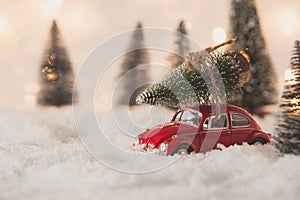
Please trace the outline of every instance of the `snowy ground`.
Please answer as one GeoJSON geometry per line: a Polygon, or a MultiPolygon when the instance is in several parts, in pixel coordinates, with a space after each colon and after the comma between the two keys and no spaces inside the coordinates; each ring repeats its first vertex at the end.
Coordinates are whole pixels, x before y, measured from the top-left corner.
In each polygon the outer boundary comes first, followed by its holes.
{"type": "MultiPolygon", "coordinates": [[[[213,151],[204,159],[197,154],[183,157],[170,166],[156,172],[138,175],[134,174],[121,173],[104,166],[95,160],[83,147],[74,128],[73,118],[71,109],[57,110],[16,111],[9,109],[1,109],[0,119],[0,199],[10,200],[25,199],[62,199],[66,200],[85,199],[184,199],[273,199],[296,199],[300,194],[300,157],[290,155],[279,158],[271,145],[261,146],[236,146],[220,151],[213,151]]],[[[272,116],[259,122],[266,129],[272,129],[272,116]]]]}

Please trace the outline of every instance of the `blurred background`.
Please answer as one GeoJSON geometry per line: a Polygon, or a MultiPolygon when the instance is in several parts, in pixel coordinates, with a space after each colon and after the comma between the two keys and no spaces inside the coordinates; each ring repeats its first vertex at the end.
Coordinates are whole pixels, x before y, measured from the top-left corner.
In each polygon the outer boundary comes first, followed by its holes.
{"type": "MultiPolygon", "coordinates": [[[[84,60],[98,44],[121,32],[133,29],[138,21],[142,22],[144,27],[159,27],[171,29],[176,29],[180,20],[185,20],[188,25],[189,36],[199,43],[203,47],[214,45],[224,38],[229,26],[229,14],[230,0],[188,0],[183,2],[179,0],[162,0],[158,1],[148,0],[131,0],[127,1],[117,0],[106,1],[90,0],[47,0],[7,1],[1,0],[0,11],[0,107],[8,107],[21,108],[34,106],[34,96],[38,90],[38,77],[41,61],[52,20],[56,19],[76,73],[84,60]]],[[[280,0],[274,1],[256,0],[257,8],[263,32],[272,61],[278,75],[278,84],[281,90],[284,79],[284,73],[289,65],[290,58],[294,40],[300,39],[300,0],[280,0]]]]}

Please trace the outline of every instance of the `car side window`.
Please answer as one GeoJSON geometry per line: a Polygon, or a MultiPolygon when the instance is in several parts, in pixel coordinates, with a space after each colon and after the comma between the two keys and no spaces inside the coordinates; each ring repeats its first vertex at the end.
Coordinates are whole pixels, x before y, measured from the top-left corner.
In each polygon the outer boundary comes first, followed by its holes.
{"type": "Polygon", "coordinates": [[[203,129],[207,130],[210,129],[219,129],[228,128],[228,119],[227,114],[221,114],[217,119],[217,117],[213,115],[208,117],[204,122],[203,125],[203,129]]]}
{"type": "Polygon", "coordinates": [[[232,126],[233,127],[244,127],[249,125],[250,124],[250,120],[245,116],[241,114],[231,114],[232,126]]]}

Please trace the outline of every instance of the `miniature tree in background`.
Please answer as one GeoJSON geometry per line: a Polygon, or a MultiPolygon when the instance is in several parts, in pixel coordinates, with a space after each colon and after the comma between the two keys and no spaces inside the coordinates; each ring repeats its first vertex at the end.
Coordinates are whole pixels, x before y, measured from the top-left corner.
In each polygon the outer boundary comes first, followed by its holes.
{"type": "Polygon", "coordinates": [[[168,58],[168,65],[173,68],[175,68],[177,67],[184,62],[184,57],[186,53],[190,50],[189,41],[185,36],[188,34],[187,31],[187,26],[185,22],[183,21],[182,20],[179,24],[179,26],[176,31],[178,31],[175,33],[174,48],[173,52],[168,58]]]}
{"type": "Polygon", "coordinates": [[[271,63],[270,58],[267,52],[264,37],[263,37],[257,12],[255,2],[254,0],[232,0],[231,4],[230,31],[230,38],[238,38],[232,50],[241,49],[246,50],[250,58],[251,71],[250,80],[243,88],[244,93],[241,97],[239,104],[253,114],[256,114],[262,117],[268,113],[265,106],[276,104],[278,96],[275,71],[271,63]]]}
{"type": "Polygon", "coordinates": [[[135,100],[138,94],[145,89],[147,85],[141,83],[148,83],[149,81],[148,74],[144,67],[140,67],[140,66],[149,64],[149,57],[148,52],[145,48],[144,41],[144,36],[142,27],[142,23],[138,23],[134,33],[133,34],[130,46],[130,49],[135,49],[126,54],[121,66],[122,67],[121,72],[119,77],[124,76],[124,80],[123,89],[119,102],[122,105],[130,105],[128,106],[137,105],[135,100]],[[134,92],[127,92],[132,91],[134,92]]]}
{"type": "Polygon", "coordinates": [[[48,42],[42,60],[42,64],[40,68],[40,83],[39,85],[40,89],[37,95],[37,104],[44,106],[59,106],[68,105],[72,104],[72,98],[74,82],[74,74],[71,62],[68,55],[66,48],[63,43],[59,29],[55,20],[53,20],[52,25],[50,30],[48,42]]]}
{"type": "Polygon", "coordinates": [[[278,113],[277,120],[276,129],[277,137],[275,138],[276,142],[276,147],[283,153],[291,153],[299,155],[300,153],[300,50],[299,41],[295,41],[294,49],[292,54],[290,66],[286,72],[286,79],[283,93],[281,97],[279,115],[278,113]]]}

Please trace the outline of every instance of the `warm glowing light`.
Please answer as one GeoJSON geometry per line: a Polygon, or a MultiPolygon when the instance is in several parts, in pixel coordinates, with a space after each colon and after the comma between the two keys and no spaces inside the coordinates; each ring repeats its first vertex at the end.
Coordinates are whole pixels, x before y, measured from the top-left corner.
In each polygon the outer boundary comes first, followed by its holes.
{"type": "Polygon", "coordinates": [[[292,73],[291,69],[287,69],[285,73],[285,80],[288,81],[292,80],[294,77],[293,73],[292,73]]]}
{"type": "Polygon", "coordinates": [[[7,26],[7,23],[4,19],[0,18],[0,34],[2,31],[3,33],[6,28],[7,26]]]}
{"type": "Polygon", "coordinates": [[[300,112],[300,105],[299,107],[300,100],[296,98],[294,98],[290,101],[292,108],[293,112],[298,113],[300,112]]]}
{"type": "Polygon", "coordinates": [[[212,37],[214,42],[219,43],[224,42],[226,38],[226,33],[224,29],[219,27],[215,28],[212,32],[212,37]]]}
{"type": "Polygon", "coordinates": [[[62,4],[62,0],[48,0],[46,6],[45,4],[42,8],[42,13],[46,16],[53,16],[55,12],[62,4]]]}
{"type": "Polygon", "coordinates": [[[292,8],[287,8],[289,9],[285,9],[280,15],[280,19],[281,31],[285,36],[291,36],[295,33],[298,26],[297,18],[298,20],[298,18],[296,10],[292,8]]]}
{"type": "Polygon", "coordinates": [[[42,73],[46,75],[44,76],[48,79],[47,80],[51,81],[55,81],[56,80],[58,76],[55,71],[55,69],[50,68],[47,66],[46,66],[42,69],[42,73]]]}
{"type": "Polygon", "coordinates": [[[48,64],[50,65],[54,65],[54,64],[56,57],[53,53],[51,56],[50,54],[50,58],[48,60],[48,64]]]}
{"type": "Polygon", "coordinates": [[[187,29],[191,29],[192,27],[192,23],[188,22],[185,22],[185,25],[187,29]]]}
{"type": "Polygon", "coordinates": [[[291,104],[297,104],[298,100],[297,102],[297,98],[296,100],[295,98],[291,100],[291,104]]]}

